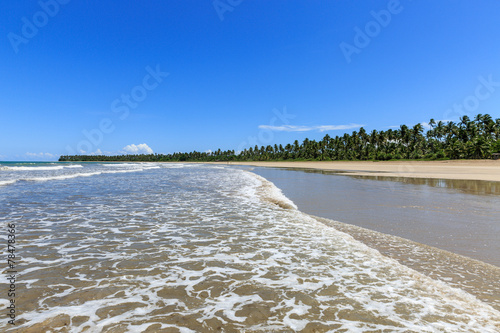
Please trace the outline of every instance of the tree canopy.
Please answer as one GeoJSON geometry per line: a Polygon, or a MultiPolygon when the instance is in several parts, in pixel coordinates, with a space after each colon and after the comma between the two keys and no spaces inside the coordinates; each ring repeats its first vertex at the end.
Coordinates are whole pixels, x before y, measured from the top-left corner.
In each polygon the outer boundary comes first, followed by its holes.
{"type": "Polygon", "coordinates": [[[489,114],[478,114],[472,120],[467,116],[462,116],[458,122],[449,121],[445,123],[441,121],[430,120],[426,130],[422,124],[417,124],[411,127],[402,124],[399,128],[378,131],[373,129],[369,134],[363,127],[354,132],[332,138],[328,134],[320,141],[306,139],[300,144],[296,139],[292,144],[259,146],[251,147],[237,153],[233,150],[222,151],[220,148],[212,152],[191,152],[167,154],[127,155],[68,155],[59,157],[59,161],[110,161],[171,162],[252,161],[314,160],[328,161],[337,160],[390,160],[413,159],[478,159],[491,158],[493,153],[500,153],[500,119],[493,120],[489,114]]]}

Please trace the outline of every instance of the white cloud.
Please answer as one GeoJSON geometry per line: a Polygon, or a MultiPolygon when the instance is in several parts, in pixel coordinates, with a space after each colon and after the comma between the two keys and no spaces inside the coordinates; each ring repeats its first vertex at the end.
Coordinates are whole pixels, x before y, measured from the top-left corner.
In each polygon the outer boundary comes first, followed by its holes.
{"type": "Polygon", "coordinates": [[[53,160],[58,158],[60,156],[49,153],[43,153],[45,152],[36,153],[28,152],[25,154],[25,158],[26,158],[29,160],[53,160]]]}
{"type": "Polygon", "coordinates": [[[105,153],[101,151],[102,150],[98,148],[95,152],[92,152],[88,155],[105,155],[105,153]]]}
{"type": "Polygon", "coordinates": [[[125,153],[130,154],[153,154],[153,150],[146,144],[144,143],[142,144],[137,144],[139,145],[132,144],[128,145],[122,149],[125,153]]]}
{"type": "MultiPolygon", "coordinates": [[[[443,124],[447,124],[449,122],[454,120],[445,119],[443,120],[435,120],[436,125],[435,126],[441,121],[443,124]]],[[[424,128],[428,130],[432,128],[431,127],[428,122],[422,122],[421,124],[424,128]]]]}
{"type": "Polygon", "coordinates": [[[422,122],[420,123],[425,130],[427,130],[431,129],[431,127],[428,122],[422,122]]]}
{"type": "Polygon", "coordinates": [[[309,126],[283,125],[281,126],[259,125],[258,128],[263,129],[268,129],[274,131],[299,132],[312,131],[318,131],[320,132],[338,130],[344,130],[358,128],[365,125],[353,124],[348,124],[346,125],[331,125],[309,126]]]}
{"type": "Polygon", "coordinates": [[[49,158],[57,157],[56,156],[56,155],[49,153],[34,153],[28,152],[25,154],[29,157],[49,158]]]}

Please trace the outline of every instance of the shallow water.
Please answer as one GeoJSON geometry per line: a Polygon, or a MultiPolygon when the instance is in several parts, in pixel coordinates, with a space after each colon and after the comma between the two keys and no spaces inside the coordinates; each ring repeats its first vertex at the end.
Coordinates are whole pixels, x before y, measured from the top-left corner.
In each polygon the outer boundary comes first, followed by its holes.
{"type": "MultiPolygon", "coordinates": [[[[337,229],[300,212],[273,184],[254,174],[234,168],[180,164],[119,165],[83,164],[78,176],[71,168],[47,170],[8,170],[10,178],[14,172],[31,172],[0,188],[0,219],[2,223],[15,223],[20,256],[17,297],[18,313],[16,329],[9,327],[6,320],[0,322],[0,329],[24,332],[40,332],[48,329],[73,332],[175,332],[234,331],[375,332],[385,331],[398,332],[494,332],[500,330],[500,312],[466,292],[419,273],[385,256],[337,229]],[[43,182],[33,178],[52,178],[43,182]]],[[[0,301],[4,308],[9,300],[2,293],[0,301]]]]}
{"type": "Polygon", "coordinates": [[[300,210],[307,213],[355,225],[388,234],[394,235],[470,257],[500,267],[500,222],[500,186],[494,182],[428,179],[401,179],[377,176],[369,177],[347,176],[337,173],[312,170],[299,171],[291,169],[254,168],[254,172],[270,180],[298,205],[300,210]]]}

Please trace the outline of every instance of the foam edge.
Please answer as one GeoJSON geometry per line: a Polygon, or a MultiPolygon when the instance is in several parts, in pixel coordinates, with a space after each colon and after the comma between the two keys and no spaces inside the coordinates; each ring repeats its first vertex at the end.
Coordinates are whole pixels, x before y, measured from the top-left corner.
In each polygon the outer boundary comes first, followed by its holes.
{"type": "Polygon", "coordinates": [[[283,194],[281,190],[272,183],[263,177],[248,171],[243,171],[260,182],[260,184],[256,189],[256,194],[261,200],[275,205],[280,207],[284,209],[293,210],[299,210],[295,203],[283,194]]]}

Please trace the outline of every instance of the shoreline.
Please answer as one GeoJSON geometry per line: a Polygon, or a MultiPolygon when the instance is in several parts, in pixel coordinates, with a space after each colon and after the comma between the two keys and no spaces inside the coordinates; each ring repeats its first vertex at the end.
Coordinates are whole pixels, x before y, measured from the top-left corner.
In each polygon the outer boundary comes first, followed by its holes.
{"type": "MultiPolygon", "coordinates": [[[[429,197],[434,191],[427,193],[420,191],[403,191],[397,183],[394,188],[374,184],[357,191],[352,189],[357,186],[345,186],[355,184],[349,177],[332,177],[327,173],[322,173],[316,162],[304,162],[317,165],[307,170],[318,170],[294,175],[295,171],[304,171],[303,162],[257,162],[237,163],[233,162],[229,165],[249,165],[261,168],[251,170],[276,185],[284,194],[298,206],[298,210],[324,224],[349,235],[362,243],[399,263],[434,279],[465,291],[500,311],[500,285],[496,278],[500,271],[497,260],[492,260],[498,252],[490,246],[495,246],[478,231],[488,230],[485,235],[495,234],[488,228],[483,228],[484,223],[468,223],[470,217],[474,218],[474,213],[467,209],[479,202],[483,202],[484,198],[478,197],[472,202],[467,201],[467,207],[457,220],[448,211],[449,207],[458,207],[452,203],[464,198],[462,194],[450,196],[447,201],[436,200],[443,196],[429,197]],[[427,214],[438,217],[423,224],[416,216],[427,214]],[[367,200],[371,195],[380,198],[392,193],[387,200],[367,200]],[[413,199],[411,204],[407,205],[396,198],[413,199]],[[364,205],[354,215],[352,212],[360,202],[364,205]],[[421,193],[410,197],[404,193],[421,193]],[[404,223],[400,222],[402,216],[406,216],[404,223]],[[358,218],[346,218],[348,214],[358,218]],[[336,196],[335,192],[343,192],[336,196]],[[428,237],[429,229],[432,237],[428,237]]],[[[328,162],[334,167],[357,164],[359,162],[328,162]]],[[[367,172],[368,176],[375,177],[386,174],[378,172],[367,172]]],[[[338,175],[356,176],[355,174],[342,172],[338,175]]],[[[497,201],[498,195],[489,198],[497,201]]],[[[215,164],[229,164],[226,162],[219,162],[215,164]]],[[[334,173],[337,169],[327,169],[334,173]]],[[[462,179],[449,178],[450,181],[462,179]]]]}
{"type": "Polygon", "coordinates": [[[441,281],[455,287],[466,291],[500,311],[500,285],[496,278],[500,272],[500,267],[490,263],[458,253],[398,236],[384,233],[355,225],[308,214],[308,215],[324,224],[349,235],[369,247],[378,251],[383,255],[395,260],[401,264],[417,271],[433,279],[441,281]]]}
{"type": "Polygon", "coordinates": [[[202,162],[206,164],[241,165],[262,167],[285,168],[309,169],[323,170],[342,173],[342,175],[355,176],[379,176],[399,178],[422,178],[439,179],[470,180],[489,181],[500,182],[500,160],[448,160],[444,161],[380,161],[376,162],[370,161],[290,161],[268,162],[264,161],[246,162],[202,162]]]}

